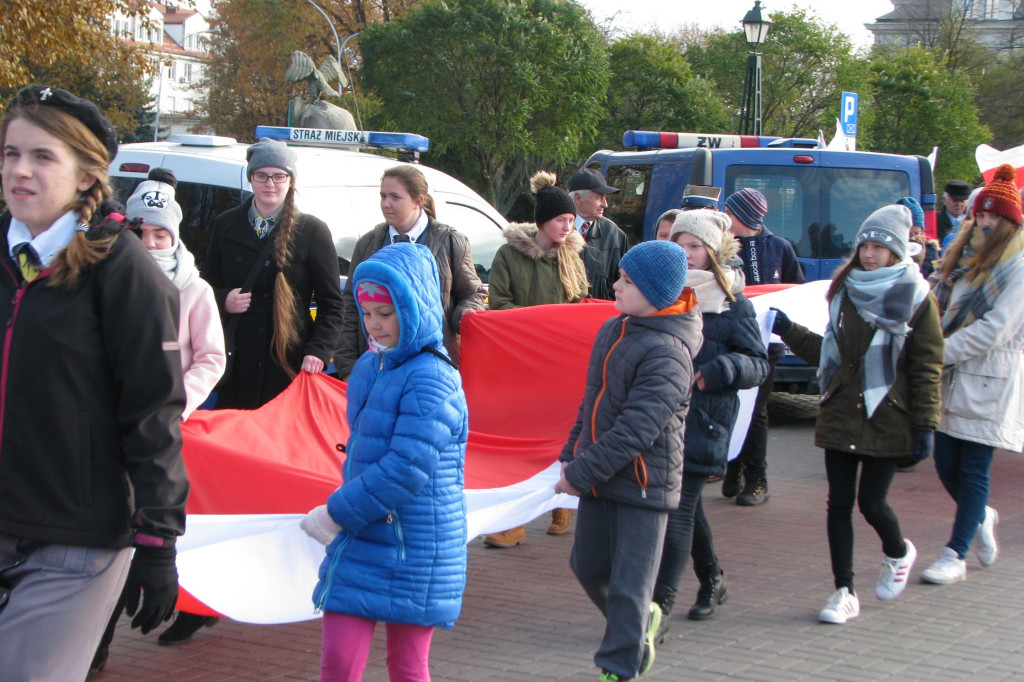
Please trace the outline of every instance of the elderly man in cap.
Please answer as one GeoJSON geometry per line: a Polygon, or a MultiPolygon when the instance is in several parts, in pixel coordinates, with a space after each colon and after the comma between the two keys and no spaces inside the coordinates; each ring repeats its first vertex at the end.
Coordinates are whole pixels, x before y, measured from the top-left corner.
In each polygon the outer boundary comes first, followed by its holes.
{"type": "Polygon", "coordinates": [[[944,188],[943,199],[944,209],[940,211],[937,220],[937,239],[941,244],[947,235],[955,233],[966,213],[968,205],[967,201],[971,191],[970,185],[965,181],[953,179],[947,182],[944,188]]]}
{"type": "Polygon", "coordinates": [[[604,216],[604,210],[608,207],[607,195],[620,191],[607,185],[601,171],[584,167],[572,175],[568,183],[568,189],[577,208],[576,227],[585,239],[587,247],[582,254],[592,297],[613,301],[615,297],[612,286],[618,277],[619,260],[629,248],[629,238],[614,222],[604,216]]]}

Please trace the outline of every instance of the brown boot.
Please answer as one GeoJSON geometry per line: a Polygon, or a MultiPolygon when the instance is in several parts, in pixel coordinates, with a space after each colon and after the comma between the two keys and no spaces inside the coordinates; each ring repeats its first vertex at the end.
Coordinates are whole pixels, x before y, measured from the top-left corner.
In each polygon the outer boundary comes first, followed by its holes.
{"type": "Polygon", "coordinates": [[[495,533],[485,536],[484,544],[491,547],[500,548],[510,548],[523,543],[526,541],[526,535],[525,526],[520,526],[499,533],[495,533]]]}
{"type": "Polygon", "coordinates": [[[548,535],[562,535],[570,532],[570,522],[572,511],[571,509],[557,508],[552,511],[552,521],[547,530],[548,535]]]}

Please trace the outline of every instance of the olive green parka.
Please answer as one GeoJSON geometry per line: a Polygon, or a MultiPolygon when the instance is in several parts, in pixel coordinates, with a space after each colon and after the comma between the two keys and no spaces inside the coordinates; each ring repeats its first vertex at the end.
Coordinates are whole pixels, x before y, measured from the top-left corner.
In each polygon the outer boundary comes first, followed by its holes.
{"type": "MultiPolygon", "coordinates": [[[[940,384],[944,346],[936,300],[930,293],[909,321],[910,330],[897,365],[897,377],[886,397],[869,420],[865,409],[862,391],[862,362],[875,331],[861,316],[848,297],[844,297],[840,310],[840,329],[837,340],[841,363],[828,387],[823,386],[815,433],[815,444],[820,448],[870,456],[903,458],[911,454],[914,429],[936,430],[940,415],[940,384]]],[[[795,322],[782,338],[794,354],[810,364],[816,365],[820,360],[822,337],[795,322]]]]}

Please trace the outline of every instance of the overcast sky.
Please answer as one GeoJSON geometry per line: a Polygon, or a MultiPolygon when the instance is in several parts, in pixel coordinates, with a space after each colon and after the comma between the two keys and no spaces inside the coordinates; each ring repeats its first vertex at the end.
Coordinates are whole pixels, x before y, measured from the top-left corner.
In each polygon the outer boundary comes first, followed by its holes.
{"type": "MultiPolygon", "coordinates": [[[[705,28],[720,27],[739,30],[742,17],[754,6],[754,0],[711,0],[705,3],[697,0],[634,0],[576,0],[589,9],[598,22],[619,12],[611,24],[626,31],[655,28],[670,34],[677,26],[695,23],[705,28]]],[[[868,47],[872,41],[872,36],[862,25],[894,10],[890,0],[762,0],[762,9],[770,15],[772,11],[790,11],[794,5],[811,11],[828,23],[834,23],[860,47],[868,47]]]]}

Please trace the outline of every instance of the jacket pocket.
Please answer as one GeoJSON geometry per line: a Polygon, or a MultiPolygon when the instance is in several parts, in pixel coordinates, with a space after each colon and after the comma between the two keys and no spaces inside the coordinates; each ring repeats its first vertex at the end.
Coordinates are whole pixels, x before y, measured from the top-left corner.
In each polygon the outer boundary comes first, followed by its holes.
{"type": "Polygon", "coordinates": [[[945,393],[943,397],[947,412],[952,415],[989,421],[997,418],[1009,387],[1011,370],[1010,365],[991,358],[973,360],[955,366],[949,374],[948,382],[944,381],[945,393]]]}

